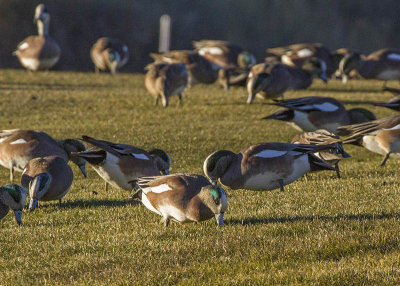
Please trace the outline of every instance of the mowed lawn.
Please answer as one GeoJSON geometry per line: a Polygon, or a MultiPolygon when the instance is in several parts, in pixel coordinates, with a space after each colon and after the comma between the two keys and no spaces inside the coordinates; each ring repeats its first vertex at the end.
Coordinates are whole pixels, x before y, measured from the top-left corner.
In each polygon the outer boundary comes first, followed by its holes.
{"type": "MultiPolygon", "coordinates": [[[[106,193],[103,180],[87,165],[88,178],[84,179],[76,166],[72,166],[75,176],[73,185],[60,207],[58,202],[39,202],[39,208],[32,213],[23,212],[23,226],[18,227],[11,212],[0,223],[0,285],[61,285],[65,284],[128,285],[176,284],[187,285],[277,285],[400,285],[400,212],[399,161],[390,158],[385,168],[379,167],[382,157],[357,146],[346,146],[346,151],[354,157],[341,162],[342,179],[337,179],[334,171],[313,173],[287,186],[284,194],[276,190],[263,192],[227,189],[228,209],[225,214],[225,227],[217,228],[215,220],[194,224],[171,223],[167,229],[160,222],[161,217],[151,212],[138,202],[130,200],[130,192],[111,188],[106,193]]],[[[143,75],[127,74],[116,75],[66,72],[30,73],[20,70],[1,70],[0,75],[0,129],[26,128],[44,131],[58,139],[88,135],[101,139],[134,145],[148,150],[154,147],[166,150],[172,158],[171,172],[202,173],[203,160],[214,150],[225,149],[237,152],[250,144],[268,141],[288,142],[298,132],[284,122],[259,120],[277,108],[257,98],[252,106],[246,105],[247,91],[243,88],[234,87],[228,93],[216,85],[198,85],[186,91],[183,106],[177,107],[178,97],[172,97],[168,108],[154,107],[152,98],[145,89],[143,75]]],[[[381,91],[382,82],[370,81],[352,81],[345,85],[333,79],[326,85],[317,80],[309,90],[288,92],[286,97],[315,96],[329,96],[346,101],[388,100],[393,95],[381,91]]],[[[396,114],[396,112],[371,106],[346,104],[346,108],[367,107],[374,111],[379,118],[396,114]]],[[[9,170],[0,168],[1,185],[9,182],[9,170]]],[[[398,82],[389,82],[390,86],[399,87],[398,82]]]]}

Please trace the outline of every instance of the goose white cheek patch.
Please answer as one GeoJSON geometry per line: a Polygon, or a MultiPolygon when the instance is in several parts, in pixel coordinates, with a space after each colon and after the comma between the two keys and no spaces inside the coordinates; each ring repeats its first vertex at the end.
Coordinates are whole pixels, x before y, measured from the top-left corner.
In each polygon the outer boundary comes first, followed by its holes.
{"type": "Polygon", "coordinates": [[[23,144],[27,143],[27,141],[23,139],[18,139],[18,140],[11,142],[10,145],[13,144],[23,144]]]}
{"type": "Polygon", "coordinates": [[[145,154],[141,154],[131,153],[132,156],[136,158],[145,160],[149,160],[149,159],[145,154]]]}
{"type": "Polygon", "coordinates": [[[269,158],[279,157],[284,155],[288,152],[286,151],[268,150],[263,150],[255,155],[256,157],[269,158]]]}

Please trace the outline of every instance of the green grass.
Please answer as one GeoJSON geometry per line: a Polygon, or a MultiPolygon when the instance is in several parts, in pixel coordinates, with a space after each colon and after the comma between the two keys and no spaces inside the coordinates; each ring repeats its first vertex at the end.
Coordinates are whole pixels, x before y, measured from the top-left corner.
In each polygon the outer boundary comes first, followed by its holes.
{"type": "MultiPolygon", "coordinates": [[[[84,179],[74,165],[75,180],[61,207],[55,202],[41,203],[34,213],[23,212],[23,227],[17,227],[13,216],[9,213],[0,223],[0,285],[59,285],[68,284],[125,285],[178,284],[253,285],[257,284],[286,285],[400,285],[400,201],[398,161],[390,159],[385,168],[379,167],[381,156],[354,146],[345,147],[353,157],[341,162],[342,180],[336,179],[335,172],[314,173],[287,186],[284,194],[278,190],[262,192],[228,189],[228,207],[223,228],[217,228],[214,220],[196,224],[183,224],[173,223],[166,229],[160,222],[160,217],[146,209],[143,205],[128,199],[129,192],[111,188],[106,194],[102,179],[88,166],[88,179],[84,179]]],[[[277,109],[258,100],[250,106],[245,104],[247,96],[244,88],[235,88],[226,93],[216,85],[199,85],[186,92],[183,107],[177,107],[177,97],[173,97],[167,109],[152,106],[153,100],[144,88],[143,75],[120,74],[113,76],[106,74],[55,72],[30,74],[24,71],[4,70],[0,72],[0,125],[2,129],[26,128],[45,131],[57,138],[74,138],[84,134],[112,141],[131,144],[146,149],[157,147],[166,150],[172,157],[172,172],[202,173],[202,164],[207,155],[218,149],[227,149],[237,152],[250,144],[267,141],[288,141],[297,133],[290,126],[276,121],[264,121],[259,119],[277,109]]],[[[354,81],[344,85],[334,80],[325,85],[318,80],[308,91],[288,92],[288,96],[329,96],[348,101],[388,100],[392,95],[381,91],[382,83],[373,81],[354,81]]],[[[368,107],[380,117],[396,114],[388,109],[368,107]]],[[[9,170],[0,168],[2,184],[8,183],[9,170]]],[[[395,81],[388,85],[397,86],[395,81]]],[[[348,108],[357,106],[346,104],[348,108]]]]}

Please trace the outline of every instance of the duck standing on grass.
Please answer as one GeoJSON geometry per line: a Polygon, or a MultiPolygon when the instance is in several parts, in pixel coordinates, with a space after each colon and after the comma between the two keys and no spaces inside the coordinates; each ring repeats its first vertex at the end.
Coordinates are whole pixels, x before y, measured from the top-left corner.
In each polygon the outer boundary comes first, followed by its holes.
{"type": "Polygon", "coordinates": [[[336,133],[340,136],[349,136],[341,140],[345,144],[353,144],[362,146],[371,151],[385,156],[380,166],[384,166],[389,157],[400,157],[400,116],[392,116],[364,123],[344,126],[339,127],[336,133]]]}
{"type": "Polygon", "coordinates": [[[285,107],[278,110],[272,114],[263,118],[264,119],[272,119],[290,122],[293,127],[301,131],[314,131],[320,129],[324,129],[331,133],[335,133],[335,131],[339,126],[370,121],[376,119],[376,116],[369,110],[361,108],[357,108],[346,110],[342,103],[335,99],[330,97],[313,97],[307,97],[278,101],[270,104],[285,107]]]}
{"type": "Polygon", "coordinates": [[[29,208],[32,212],[37,206],[39,201],[45,201],[58,200],[61,205],[61,199],[68,193],[73,181],[73,172],[65,160],[56,156],[49,156],[47,157],[35,158],[28,162],[22,175],[21,180],[21,185],[25,188],[29,190],[30,200],[29,208]]]}
{"type": "Polygon", "coordinates": [[[26,199],[25,190],[21,187],[15,184],[11,184],[0,187],[0,220],[6,216],[10,209],[14,210],[15,217],[18,225],[22,224],[22,217],[21,219],[23,209],[26,203],[26,199]]]}
{"type": "Polygon", "coordinates": [[[305,174],[310,171],[327,170],[336,170],[332,166],[316,156],[314,153],[324,151],[328,148],[337,149],[337,145],[309,145],[271,142],[252,145],[245,148],[237,154],[226,150],[219,150],[209,155],[204,162],[203,169],[205,174],[209,179],[212,184],[216,184],[217,180],[224,185],[232,189],[271,190],[278,188],[284,192],[284,186],[291,183],[305,174]]]}
{"type": "Polygon", "coordinates": [[[105,180],[106,192],[109,184],[117,188],[127,190],[132,190],[135,182],[138,177],[147,176],[153,176],[163,174],[168,174],[171,163],[171,159],[165,151],[158,149],[153,149],[148,152],[142,149],[130,145],[115,143],[103,140],[99,140],[88,136],[83,135],[81,140],[94,146],[95,148],[89,149],[83,152],[74,153],[73,155],[79,158],[86,160],[99,175],[99,176],[105,180]]]}
{"type": "Polygon", "coordinates": [[[164,225],[168,226],[171,219],[182,223],[189,222],[197,222],[207,220],[215,217],[218,226],[223,226],[223,216],[227,206],[227,197],[225,192],[221,187],[214,185],[210,185],[209,181],[203,176],[191,174],[175,174],[166,176],[144,177],[138,179],[136,188],[143,204],[150,210],[162,216],[164,221],[164,225]]]}
{"type": "Polygon", "coordinates": [[[128,62],[129,56],[129,51],[127,46],[122,43],[119,39],[110,38],[106,37],[101,37],[103,38],[98,39],[91,49],[90,54],[92,60],[95,66],[95,72],[104,71],[108,71],[112,74],[114,74],[122,67],[128,62]]]}

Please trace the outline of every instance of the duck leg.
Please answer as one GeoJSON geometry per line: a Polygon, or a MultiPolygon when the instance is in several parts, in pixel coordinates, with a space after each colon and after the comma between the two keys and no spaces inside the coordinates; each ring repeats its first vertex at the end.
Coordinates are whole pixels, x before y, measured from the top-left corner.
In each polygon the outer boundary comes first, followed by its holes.
{"type": "Polygon", "coordinates": [[[63,200],[59,199],[59,207],[63,206],[62,205],[62,201],[63,200]]]}
{"type": "Polygon", "coordinates": [[[166,219],[164,216],[164,226],[167,227],[168,227],[169,223],[170,223],[170,219],[167,217],[166,219]]]}
{"type": "Polygon", "coordinates": [[[341,178],[340,173],[338,162],[336,164],[335,162],[335,167],[337,178],[340,179],[341,178]]]}
{"type": "Polygon", "coordinates": [[[387,160],[388,160],[391,153],[392,152],[388,152],[385,156],[380,166],[382,167],[385,166],[387,160]]]}
{"type": "Polygon", "coordinates": [[[157,106],[158,105],[159,97],[156,97],[154,101],[154,106],[157,106]]]}
{"type": "Polygon", "coordinates": [[[14,166],[11,162],[10,169],[10,181],[12,184],[14,177],[14,166]]]}
{"type": "Polygon", "coordinates": [[[180,94],[182,93],[178,94],[179,102],[178,101],[178,106],[182,106],[183,105],[182,100],[182,94],[180,94]]]}
{"type": "Polygon", "coordinates": [[[283,192],[284,192],[284,188],[283,179],[279,179],[278,182],[280,187],[280,191],[283,192]]]}
{"type": "Polygon", "coordinates": [[[105,190],[107,193],[108,189],[108,185],[109,185],[106,181],[105,184],[105,190]]]}

